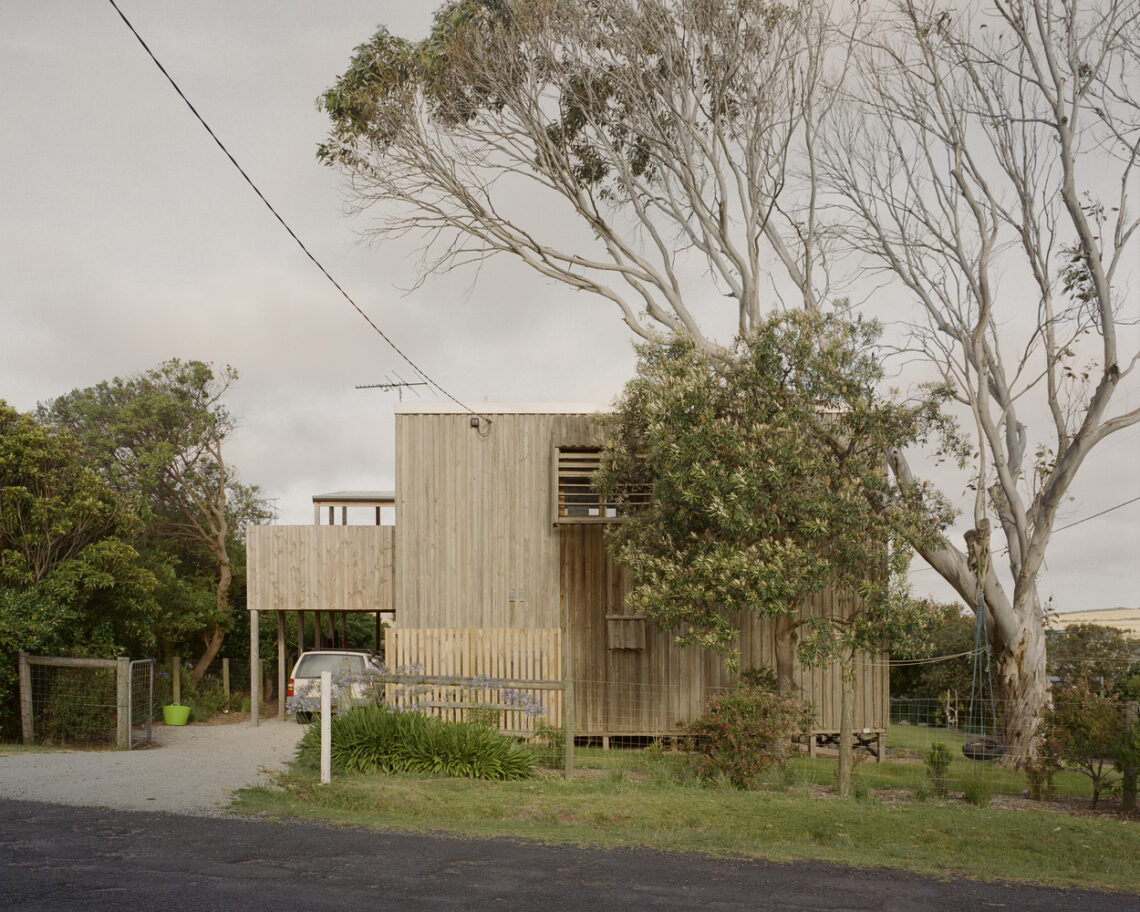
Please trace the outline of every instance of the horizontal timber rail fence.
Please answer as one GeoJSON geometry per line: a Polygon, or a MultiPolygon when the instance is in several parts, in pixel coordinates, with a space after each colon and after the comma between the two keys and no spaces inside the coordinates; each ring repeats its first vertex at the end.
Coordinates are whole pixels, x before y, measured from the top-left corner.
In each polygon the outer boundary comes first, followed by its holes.
{"type": "Polygon", "coordinates": [[[112,743],[117,749],[125,750],[150,740],[153,714],[153,660],[132,661],[128,658],[105,659],[33,656],[19,653],[19,674],[22,740],[26,744],[41,742],[64,743],[112,743]]]}

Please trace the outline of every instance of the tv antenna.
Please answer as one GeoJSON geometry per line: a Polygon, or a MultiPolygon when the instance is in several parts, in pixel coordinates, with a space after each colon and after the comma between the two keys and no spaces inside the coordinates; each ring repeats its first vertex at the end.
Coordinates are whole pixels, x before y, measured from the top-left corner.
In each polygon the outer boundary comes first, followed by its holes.
{"type": "Polygon", "coordinates": [[[381,389],[387,391],[396,390],[399,397],[399,401],[403,401],[403,393],[405,389],[409,389],[430,385],[425,381],[409,381],[405,380],[397,374],[393,373],[386,376],[384,382],[372,384],[358,385],[354,389],[381,389]]]}

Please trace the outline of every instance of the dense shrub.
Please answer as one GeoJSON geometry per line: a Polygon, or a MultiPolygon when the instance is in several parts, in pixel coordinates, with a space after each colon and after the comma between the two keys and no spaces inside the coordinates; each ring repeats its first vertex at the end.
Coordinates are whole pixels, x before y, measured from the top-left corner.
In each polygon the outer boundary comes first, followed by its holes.
{"type": "Polygon", "coordinates": [[[705,716],[682,725],[684,747],[690,752],[688,759],[695,773],[702,779],[715,779],[722,776],[738,788],[748,788],[755,784],[757,778],[772,766],[784,766],[793,748],[793,737],[810,727],[811,711],[798,698],[774,693],[743,683],[729,692],[711,699],[705,716]]]}
{"type": "Polygon", "coordinates": [[[79,744],[91,742],[112,742],[116,736],[117,717],[115,669],[93,668],[58,667],[42,683],[43,695],[37,699],[35,729],[37,740],[42,743],[65,744],[79,744]]]}
{"type": "MultiPolygon", "coordinates": [[[[524,745],[482,724],[451,722],[414,712],[400,712],[383,705],[369,704],[334,717],[331,726],[331,759],[333,768],[339,771],[396,773],[409,772],[494,780],[521,779],[532,775],[535,762],[531,753],[524,745]]],[[[302,738],[298,748],[298,759],[304,767],[317,768],[320,761],[320,721],[311,726],[302,738]]]]}
{"type": "Polygon", "coordinates": [[[774,692],[778,691],[778,683],[775,670],[770,666],[763,665],[749,667],[740,673],[741,683],[763,690],[774,692]]]}
{"type": "Polygon", "coordinates": [[[1125,672],[1117,678],[1111,691],[1112,695],[1122,701],[1140,701],[1140,660],[1131,664],[1125,672]]]}

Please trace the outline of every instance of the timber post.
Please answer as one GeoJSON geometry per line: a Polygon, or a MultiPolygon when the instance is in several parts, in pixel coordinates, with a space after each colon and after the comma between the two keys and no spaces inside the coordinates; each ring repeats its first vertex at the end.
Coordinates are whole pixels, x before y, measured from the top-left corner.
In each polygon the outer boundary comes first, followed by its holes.
{"type": "Polygon", "coordinates": [[[172,691],[172,705],[181,705],[181,666],[180,657],[174,656],[171,661],[172,691]]]}
{"type": "Polygon", "coordinates": [[[32,681],[28,654],[21,651],[18,659],[22,738],[24,745],[30,745],[34,743],[34,729],[32,695],[32,681]]]}
{"type": "Polygon", "coordinates": [[[131,696],[130,663],[129,657],[116,657],[116,750],[130,750],[131,742],[131,696]]]}
{"type": "Polygon", "coordinates": [[[286,721],[286,708],[285,703],[287,668],[286,670],[287,657],[286,653],[285,614],[283,610],[277,610],[277,680],[278,714],[279,721],[286,721]]]}
{"type": "Polygon", "coordinates": [[[231,694],[230,679],[230,672],[229,659],[224,657],[223,656],[222,663],[223,691],[228,703],[231,694]]]}
{"type": "Polygon", "coordinates": [[[575,709],[574,704],[574,684],[572,680],[568,679],[564,681],[563,700],[564,726],[564,752],[565,768],[564,772],[565,778],[569,779],[573,777],[574,769],[575,709]]]}
{"type": "Polygon", "coordinates": [[[250,612],[250,683],[251,723],[256,728],[259,724],[259,714],[261,691],[259,650],[259,611],[253,608],[250,612]]]}

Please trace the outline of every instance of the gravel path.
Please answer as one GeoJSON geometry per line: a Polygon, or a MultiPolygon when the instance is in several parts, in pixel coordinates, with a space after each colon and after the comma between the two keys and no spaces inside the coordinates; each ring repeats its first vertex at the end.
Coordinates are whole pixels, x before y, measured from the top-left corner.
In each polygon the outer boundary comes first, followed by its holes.
{"type": "Polygon", "coordinates": [[[249,722],[217,725],[155,726],[152,746],[127,752],[105,751],[76,751],[52,753],[19,753],[0,757],[0,798],[133,810],[146,810],[209,816],[220,815],[229,802],[231,791],[245,786],[270,782],[265,771],[283,768],[292,757],[303,729],[294,722],[271,719],[254,728],[249,722]]]}

